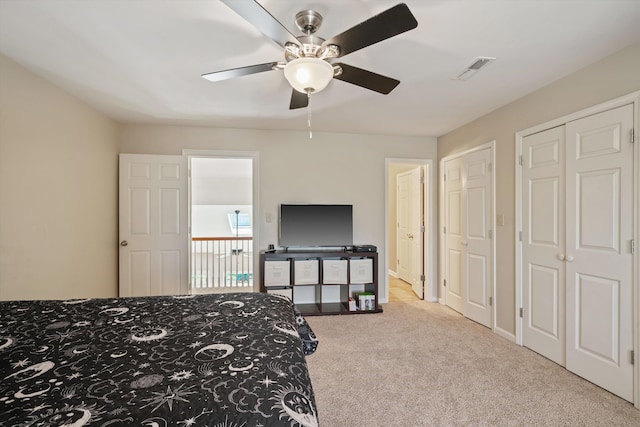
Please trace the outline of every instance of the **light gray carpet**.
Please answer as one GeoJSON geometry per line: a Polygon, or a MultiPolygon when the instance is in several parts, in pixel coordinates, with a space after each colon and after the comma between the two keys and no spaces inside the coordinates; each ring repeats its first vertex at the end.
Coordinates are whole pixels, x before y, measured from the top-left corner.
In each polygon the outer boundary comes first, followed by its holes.
{"type": "Polygon", "coordinates": [[[317,352],[307,358],[322,427],[383,426],[640,426],[640,412],[631,404],[580,378],[552,362],[525,348],[516,345],[438,303],[416,302],[386,304],[382,314],[307,317],[320,342],[317,352]]]}

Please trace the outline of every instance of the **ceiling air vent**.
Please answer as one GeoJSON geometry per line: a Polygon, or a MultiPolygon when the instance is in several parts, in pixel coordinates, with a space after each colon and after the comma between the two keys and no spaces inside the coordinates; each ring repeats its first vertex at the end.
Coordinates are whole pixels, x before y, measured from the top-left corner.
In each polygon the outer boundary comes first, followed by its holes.
{"type": "Polygon", "coordinates": [[[456,80],[465,81],[470,78],[477,72],[484,67],[495,60],[495,57],[478,57],[460,73],[456,76],[451,79],[456,80]]]}

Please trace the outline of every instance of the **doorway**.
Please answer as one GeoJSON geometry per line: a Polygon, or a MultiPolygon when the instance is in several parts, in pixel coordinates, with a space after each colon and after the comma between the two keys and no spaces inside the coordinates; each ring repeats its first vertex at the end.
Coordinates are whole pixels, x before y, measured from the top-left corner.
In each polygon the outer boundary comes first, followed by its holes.
{"type": "Polygon", "coordinates": [[[253,168],[253,158],[198,156],[189,156],[189,175],[190,263],[190,286],[193,293],[214,293],[248,291],[254,291],[254,249],[253,168]]]}
{"type": "MultiPolygon", "coordinates": [[[[431,187],[434,181],[432,160],[416,159],[386,159],[386,166],[386,234],[385,269],[388,282],[401,280],[420,300],[437,301],[436,277],[433,257],[435,245],[433,237],[435,233],[434,215],[431,211],[435,205],[432,199],[435,193],[431,187]]],[[[389,300],[389,287],[387,285],[385,299],[389,300]]]]}

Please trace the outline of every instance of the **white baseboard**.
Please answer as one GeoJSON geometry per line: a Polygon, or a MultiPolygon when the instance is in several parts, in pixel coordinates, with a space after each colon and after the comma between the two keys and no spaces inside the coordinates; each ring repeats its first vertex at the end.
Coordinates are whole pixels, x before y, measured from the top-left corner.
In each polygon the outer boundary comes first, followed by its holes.
{"type": "Polygon", "coordinates": [[[500,328],[496,326],[495,325],[493,332],[502,337],[514,343],[516,342],[516,338],[515,335],[500,328]]]}
{"type": "Polygon", "coordinates": [[[442,298],[438,298],[438,301],[441,305],[445,305],[446,304],[444,299],[442,298]]]}
{"type": "Polygon", "coordinates": [[[398,278],[399,276],[395,271],[389,270],[388,273],[388,275],[394,277],[394,278],[398,278]]]}

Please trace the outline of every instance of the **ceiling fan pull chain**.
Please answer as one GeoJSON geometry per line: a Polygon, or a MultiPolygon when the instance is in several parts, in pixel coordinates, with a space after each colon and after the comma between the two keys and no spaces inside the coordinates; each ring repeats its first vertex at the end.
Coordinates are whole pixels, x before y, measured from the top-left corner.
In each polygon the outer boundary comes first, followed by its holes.
{"type": "Polygon", "coordinates": [[[311,96],[311,89],[307,89],[307,94],[308,102],[307,111],[308,115],[307,119],[309,131],[309,138],[312,139],[313,135],[312,136],[311,121],[311,104],[310,100],[311,96]]]}

